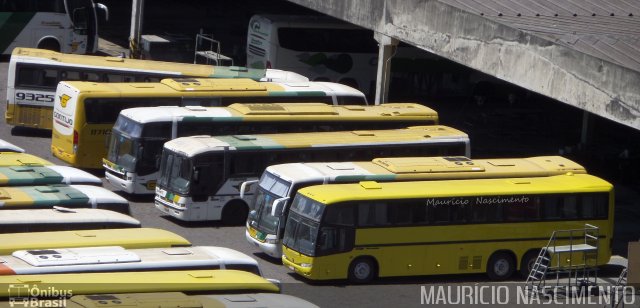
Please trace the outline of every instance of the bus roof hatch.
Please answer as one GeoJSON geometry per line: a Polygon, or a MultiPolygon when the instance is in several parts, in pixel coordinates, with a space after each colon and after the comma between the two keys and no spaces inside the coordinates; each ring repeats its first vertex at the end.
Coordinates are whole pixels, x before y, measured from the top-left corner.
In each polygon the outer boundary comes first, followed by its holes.
{"type": "Polygon", "coordinates": [[[485,170],[484,167],[476,164],[471,160],[465,157],[401,157],[399,158],[375,158],[372,162],[396,174],[405,173],[432,173],[455,172],[481,172],[485,170]]]}

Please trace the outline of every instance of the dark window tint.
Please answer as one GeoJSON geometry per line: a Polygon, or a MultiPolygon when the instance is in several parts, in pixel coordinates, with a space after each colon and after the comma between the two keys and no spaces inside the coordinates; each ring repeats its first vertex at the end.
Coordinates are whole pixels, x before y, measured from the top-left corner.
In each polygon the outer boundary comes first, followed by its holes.
{"type": "Polygon", "coordinates": [[[86,121],[90,124],[104,124],[115,123],[120,112],[124,109],[138,107],[171,106],[176,106],[180,104],[180,98],[135,98],[117,99],[105,98],[95,99],[91,98],[84,101],[85,105],[86,121]]]}
{"type": "MultiPolygon", "coordinates": [[[[281,47],[297,51],[320,52],[362,53],[377,53],[378,49],[372,31],[364,29],[340,29],[318,28],[278,28],[279,43],[281,47]]],[[[349,55],[345,54],[337,57],[334,61],[341,62],[351,62],[353,61],[349,55]]]]}

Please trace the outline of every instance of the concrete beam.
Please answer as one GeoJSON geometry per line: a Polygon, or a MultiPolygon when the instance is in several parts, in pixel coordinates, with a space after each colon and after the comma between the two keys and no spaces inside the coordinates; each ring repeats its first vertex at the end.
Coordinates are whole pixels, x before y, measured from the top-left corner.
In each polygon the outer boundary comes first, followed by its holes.
{"type": "Polygon", "coordinates": [[[434,0],[288,0],[288,1],[355,24],[414,45],[422,49],[520,86],[636,129],[640,129],[640,72],[629,69],[577,51],[525,32],[434,0]]]}

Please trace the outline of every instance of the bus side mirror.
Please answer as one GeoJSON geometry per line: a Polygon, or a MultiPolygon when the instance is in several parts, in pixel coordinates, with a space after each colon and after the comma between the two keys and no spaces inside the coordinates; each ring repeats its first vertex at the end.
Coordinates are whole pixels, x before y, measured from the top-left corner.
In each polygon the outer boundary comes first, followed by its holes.
{"type": "Polygon", "coordinates": [[[244,198],[244,196],[250,185],[258,182],[258,180],[254,180],[250,181],[246,181],[241,184],[240,189],[240,198],[244,198]]]}
{"type": "Polygon", "coordinates": [[[95,3],[95,7],[98,9],[103,11],[104,13],[105,22],[109,20],[109,10],[107,6],[101,3],[95,3]]]}
{"type": "Polygon", "coordinates": [[[276,199],[273,203],[271,211],[271,216],[276,216],[276,213],[282,213],[284,209],[284,206],[286,203],[290,198],[291,197],[281,197],[283,198],[276,199]]]}

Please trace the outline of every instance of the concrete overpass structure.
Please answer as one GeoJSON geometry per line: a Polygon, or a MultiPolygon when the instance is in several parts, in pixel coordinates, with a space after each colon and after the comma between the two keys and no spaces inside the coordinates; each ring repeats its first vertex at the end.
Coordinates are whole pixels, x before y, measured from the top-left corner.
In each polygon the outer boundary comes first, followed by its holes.
{"type": "Polygon", "coordinates": [[[380,44],[379,80],[376,101],[384,100],[389,83],[380,77],[386,68],[381,61],[390,56],[391,48],[399,40],[511,83],[620,123],[640,130],[640,0],[634,0],[385,0],[286,0],[294,3],[372,30],[380,44]]]}

